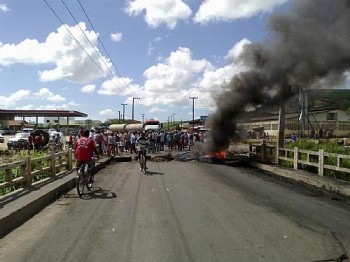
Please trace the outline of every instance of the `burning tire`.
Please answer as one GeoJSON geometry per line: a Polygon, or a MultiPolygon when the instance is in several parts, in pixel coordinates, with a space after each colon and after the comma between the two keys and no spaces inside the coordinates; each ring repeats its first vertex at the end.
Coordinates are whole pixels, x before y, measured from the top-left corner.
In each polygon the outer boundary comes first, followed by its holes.
{"type": "Polygon", "coordinates": [[[49,142],[50,137],[48,132],[47,132],[43,130],[37,130],[32,133],[33,137],[40,136],[42,137],[42,141],[40,145],[42,147],[46,146],[49,142]]]}

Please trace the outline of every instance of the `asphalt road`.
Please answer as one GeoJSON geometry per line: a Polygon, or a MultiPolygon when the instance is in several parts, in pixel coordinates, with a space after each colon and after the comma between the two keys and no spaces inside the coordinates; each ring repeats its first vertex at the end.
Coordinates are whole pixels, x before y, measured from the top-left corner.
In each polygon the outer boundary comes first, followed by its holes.
{"type": "Polygon", "coordinates": [[[344,203],[334,200],[315,191],[309,191],[292,184],[243,168],[194,162],[148,162],[150,173],[146,176],[139,171],[138,163],[130,162],[112,164],[99,172],[92,192],[79,199],[74,189],[20,227],[0,240],[0,261],[161,261],[314,261],[334,259],[345,253],[350,251],[350,207],[344,203]]]}

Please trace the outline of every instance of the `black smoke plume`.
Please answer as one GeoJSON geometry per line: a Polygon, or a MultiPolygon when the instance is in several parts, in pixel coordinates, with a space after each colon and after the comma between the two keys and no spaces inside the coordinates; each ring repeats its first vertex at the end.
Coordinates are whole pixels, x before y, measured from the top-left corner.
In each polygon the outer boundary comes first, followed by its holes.
{"type": "Polygon", "coordinates": [[[216,100],[217,109],[209,119],[209,125],[211,129],[207,142],[208,150],[214,152],[226,148],[229,144],[236,127],[236,119],[244,111],[247,106],[282,105],[292,96],[298,93],[300,89],[321,87],[326,84],[330,87],[345,82],[345,72],[350,68],[350,0],[293,0],[291,4],[290,12],[272,15],[268,24],[269,35],[265,42],[246,45],[238,61],[249,68],[249,70],[236,75],[232,79],[221,95],[216,100]]]}

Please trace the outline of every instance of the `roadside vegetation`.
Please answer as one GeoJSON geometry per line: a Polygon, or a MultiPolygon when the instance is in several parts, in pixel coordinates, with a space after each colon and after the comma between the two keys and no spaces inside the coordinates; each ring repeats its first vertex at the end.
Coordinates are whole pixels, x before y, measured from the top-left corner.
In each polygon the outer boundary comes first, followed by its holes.
{"type": "MultiPolygon", "coordinates": [[[[313,151],[317,152],[321,149],[328,153],[340,154],[345,155],[350,155],[350,146],[345,146],[340,143],[337,139],[321,140],[315,139],[299,139],[296,141],[285,145],[286,148],[291,148],[298,147],[299,149],[313,151]]],[[[331,170],[326,169],[324,175],[329,177],[333,177],[339,179],[350,181],[350,174],[343,172],[331,170]]],[[[325,164],[337,166],[337,157],[325,157],[325,164]]],[[[314,173],[317,173],[317,167],[313,167],[301,165],[301,168],[314,173]]],[[[350,159],[342,159],[341,166],[345,168],[350,168],[350,159]]],[[[293,167],[293,163],[283,161],[282,165],[288,167],[293,167]]],[[[318,156],[310,156],[310,161],[318,161],[318,156]]],[[[300,154],[299,158],[306,161],[306,154],[300,154]]]]}
{"type": "MultiPolygon", "coordinates": [[[[25,158],[29,156],[32,158],[38,158],[48,154],[48,152],[38,151],[32,152],[30,153],[26,150],[17,151],[13,150],[7,150],[3,151],[0,157],[0,165],[11,163],[18,161],[24,160],[25,158]]],[[[5,195],[18,189],[22,187],[19,183],[10,187],[0,190],[0,196],[5,195]]],[[[11,172],[12,180],[22,176],[22,171],[19,166],[11,168],[11,172]]],[[[49,177],[49,172],[33,177],[33,182],[35,182],[43,179],[49,177]]],[[[0,184],[5,183],[6,181],[6,175],[7,175],[5,170],[0,170],[0,184]]],[[[37,163],[32,163],[31,170],[33,171],[39,168],[37,163]]],[[[49,166],[49,161],[42,161],[42,168],[49,166]]]]}

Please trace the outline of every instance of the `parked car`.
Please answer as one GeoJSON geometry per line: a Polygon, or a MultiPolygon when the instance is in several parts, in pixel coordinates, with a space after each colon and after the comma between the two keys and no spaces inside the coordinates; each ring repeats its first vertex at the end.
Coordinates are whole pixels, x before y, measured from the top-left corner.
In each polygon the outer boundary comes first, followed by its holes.
{"type": "Polygon", "coordinates": [[[23,128],[22,131],[22,133],[30,133],[34,132],[34,129],[32,128],[23,128]]]}
{"type": "Polygon", "coordinates": [[[15,136],[12,137],[8,139],[7,145],[8,149],[22,149],[27,148],[28,144],[28,140],[30,133],[25,133],[21,132],[23,133],[16,133],[15,136]]]}
{"type": "Polygon", "coordinates": [[[9,135],[13,134],[13,131],[10,129],[6,127],[0,130],[0,132],[1,135],[9,135]]]}
{"type": "Polygon", "coordinates": [[[4,137],[1,133],[0,136],[0,143],[4,143],[4,137]]]}

